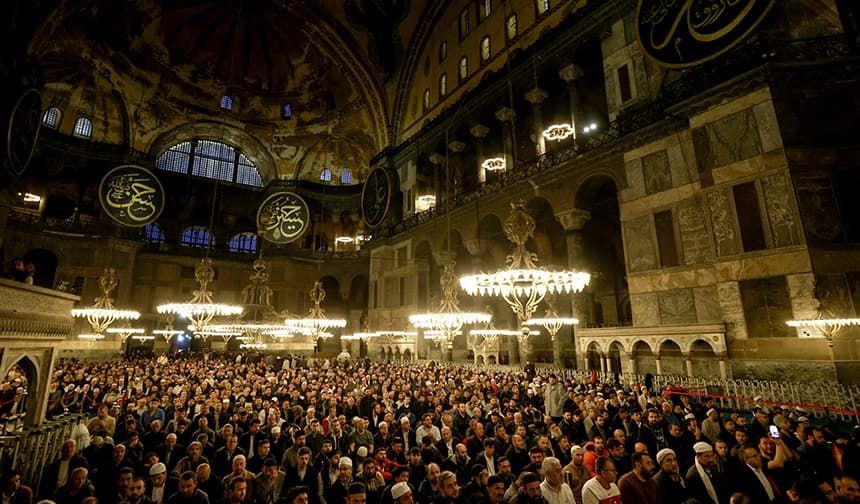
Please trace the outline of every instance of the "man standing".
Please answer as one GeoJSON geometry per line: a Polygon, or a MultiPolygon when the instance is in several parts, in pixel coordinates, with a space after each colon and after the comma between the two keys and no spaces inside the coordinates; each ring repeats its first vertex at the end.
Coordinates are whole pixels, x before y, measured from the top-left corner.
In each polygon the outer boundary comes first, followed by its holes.
{"type": "Polygon", "coordinates": [[[544,392],[545,414],[551,417],[555,423],[559,423],[563,415],[563,405],[567,398],[564,385],[560,382],[555,374],[550,374],[548,383],[546,384],[544,392]]]}
{"type": "Polygon", "coordinates": [[[542,471],[544,475],[544,479],[540,486],[541,494],[548,504],[575,504],[575,499],[572,490],[569,485],[565,482],[561,463],[556,457],[546,457],[542,464],[542,471]]]}
{"type": "Polygon", "coordinates": [[[254,500],[256,504],[275,504],[283,493],[285,478],[285,473],[280,470],[280,466],[274,458],[269,458],[264,461],[262,470],[257,476],[254,488],[254,500]]]}
{"type": "Polygon", "coordinates": [[[168,485],[167,469],[164,463],[156,463],[150,468],[149,472],[150,478],[146,490],[146,497],[154,504],[164,504],[167,500],[176,490],[175,480],[170,481],[170,485],[168,485]]]}
{"type": "Polygon", "coordinates": [[[773,502],[777,495],[776,488],[770,479],[763,471],[762,460],[760,455],[756,448],[750,446],[743,449],[742,453],[744,464],[737,473],[737,487],[754,502],[759,503],[773,502]]]}
{"type": "Polygon", "coordinates": [[[633,467],[632,471],[622,476],[618,484],[622,499],[628,502],[632,502],[644,504],[657,504],[659,501],[658,488],[656,483],[651,476],[654,469],[654,465],[650,455],[641,453],[634,453],[631,457],[633,467]]]}
{"type": "Polygon", "coordinates": [[[607,457],[599,457],[595,464],[595,471],[596,475],[585,483],[582,490],[582,494],[583,504],[622,504],[620,491],[615,482],[617,478],[617,474],[616,469],[612,461],[607,457]]]}

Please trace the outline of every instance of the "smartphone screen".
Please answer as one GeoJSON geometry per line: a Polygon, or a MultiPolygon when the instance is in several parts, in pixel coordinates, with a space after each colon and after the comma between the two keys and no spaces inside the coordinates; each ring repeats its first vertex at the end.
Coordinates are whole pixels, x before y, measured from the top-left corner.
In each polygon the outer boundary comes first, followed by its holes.
{"type": "Polygon", "coordinates": [[[778,428],[774,425],[769,426],[769,433],[771,438],[777,439],[780,438],[780,432],[778,428]]]}

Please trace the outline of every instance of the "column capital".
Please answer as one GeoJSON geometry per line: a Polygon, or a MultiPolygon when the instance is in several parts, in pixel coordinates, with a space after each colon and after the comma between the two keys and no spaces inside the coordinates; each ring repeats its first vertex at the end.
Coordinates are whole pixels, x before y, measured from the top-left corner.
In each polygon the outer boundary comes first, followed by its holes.
{"type": "Polygon", "coordinates": [[[513,120],[516,116],[516,112],[512,109],[508,107],[502,107],[496,111],[495,116],[499,121],[504,122],[509,122],[513,120]]]}
{"type": "Polygon", "coordinates": [[[540,104],[549,96],[547,92],[537,86],[525,93],[524,98],[530,103],[534,105],[540,104]]]}
{"type": "Polygon", "coordinates": [[[433,252],[433,255],[436,262],[441,265],[442,264],[450,262],[455,261],[457,257],[455,252],[452,251],[450,252],[446,250],[441,251],[433,252]]]}
{"type": "Polygon", "coordinates": [[[590,218],[590,212],[579,209],[573,209],[555,213],[557,219],[566,232],[581,230],[590,218]]]}
{"type": "Polygon", "coordinates": [[[468,252],[472,256],[478,256],[485,247],[487,240],[479,239],[474,239],[464,240],[464,246],[468,252]]]}
{"type": "Polygon", "coordinates": [[[436,165],[440,165],[444,164],[445,158],[445,156],[441,154],[437,153],[431,153],[428,157],[429,160],[432,164],[436,165]]]}
{"type": "Polygon", "coordinates": [[[471,135],[476,138],[483,139],[488,135],[489,131],[488,127],[481,124],[476,124],[469,130],[471,135]]]}
{"type": "Polygon", "coordinates": [[[467,145],[463,142],[458,140],[454,140],[454,141],[449,142],[448,147],[449,148],[451,152],[458,153],[464,151],[467,145]]]}
{"type": "Polygon", "coordinates": [[[576,80],[580,78],[584,75],[582,68],[575,64],[570,64],[565,67],[559,70],[558,74],[560,78],[569,84],[572,84],[576,80]]]}

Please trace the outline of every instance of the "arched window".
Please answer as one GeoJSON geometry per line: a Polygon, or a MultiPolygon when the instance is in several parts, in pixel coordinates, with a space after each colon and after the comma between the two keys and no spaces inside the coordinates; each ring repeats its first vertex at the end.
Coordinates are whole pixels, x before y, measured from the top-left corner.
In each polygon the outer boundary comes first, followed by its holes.
{"type": "Polygon", "coordinates": [[[250,232],[244,232],[236,235],[231,238],[228,245],[229,252],[242,253],[255,253],[257,250],[257,234],[250,232]]]}
{"type": "Polygon", "coordinates": [[[547,12],[550,8],[550,0],[536,0],[536,7],[539,15],[541,15],[547,12]]]}
{"type": "Polygon", "coordinates": [[[76,119],[73,130],[73,135],[82,138],[91,138],[92,136],[93,127],[92,123],[90,119],[84,116],[80,116],[76,119]]]}
{"type": "Polygon", "coordinates": [[[42,120],[42,124],[55,130],[59,125],[61,116],[61,112],[59,108],[55,107],[50,107],[44,112],[42,120]]]}
{"type": "Polygon", "coordinates": [[[291,104],[287,103],[282,106],[281,111],[281,115],[282,119],[288,120],[291,119],[293,113],[291,104]]]}
{"type": "Polygon", "coordinates": [[[440,63],[446,60],[447,56],[447,43],[446,41],[442,41],[439,46],[439,55],[438,55],[440,63]]]}
{"type": "Polygon", "coordinates": [[[446,74],[444,74],[440,77],[439,82],[439,92],[440,98],[446,95],[447,93],[447,78],[446,74]]]}
{"type": "Polygon", "coordinates": [[[220,108],[227,111],[231,111],[233,107],[233,99],[228,95],[224,95],[221,99],[220,104],[220,108]]]}
{"type": "Polygon", "coordinates": [[[349,185],[353,184],[353,179],[352,174],[350,169],[343,169],[341,173],[341,184],[344,185],[349,185]]]}
{"type": "Polygon", "coordinates": [[[462,56],[459,61],[459,77],[460,81],[465,80],[468,76],[468,60],[467,56],[462,56]]]}
{"type": "Polygon", "coordinates": [[[491,50],[490,37],[486,35],[481,41],[480,52],[481,58],[481,62],[484,63],[490,59],[491,55],[491,50]]]}
{"type": "Polygon", "coordinates": [[[320,175],[320,181],[323,182],[331,182],[332,178],[332,173],[330,169],[326,167],[321,170],[320,175]]]}
{"type": "Polygon", "coordinates": [[[151,223],[146,225],[144,230],[145,238],[146,242],[151,243],[157,244],[161,244],[165,243],[165,234],[162,228],[156,223],[151,223]]]}
{"type": "Polygon", "coordinates": [[[240,184],[260,187],[264,184],[260,175],[253,162],[249,159],[236,148],[223,143],[209,140],[197,139],[176,144],[165,151],[157,157],[155,165],[157,169],[178,173],[220,180],[240,184]]]}
{"type": "Polygon", "coordinates": [[[492,12],[492,0],[479,0],[479,19],[483,20],[490,16],[492,12]]]}
{"type": "Polygon", "coordinates": [[[203,248],[207,248],[212,245],[213,239],[211,234],[207,227],[200,226],[192,226],[183,231],[180,244],[185,247],[203,248]]]}
{"type": "Polygon", "coordinates": [[[426,112],[430,107],[430,91],[429,89],[425,89],[423,95],[423,111],[426,112]]]}
{"type": "Polygon", "coordinates": [[[517,14],[512,14],[507,18],[506,25],[506,31],[507,39],[511,40],[517,37],[518,31],[517,14]]]}

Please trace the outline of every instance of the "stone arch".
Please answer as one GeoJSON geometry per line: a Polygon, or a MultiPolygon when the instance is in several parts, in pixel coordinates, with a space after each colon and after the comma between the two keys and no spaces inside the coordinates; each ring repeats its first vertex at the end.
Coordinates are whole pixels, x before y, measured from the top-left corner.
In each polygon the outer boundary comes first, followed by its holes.
{"type": "Polygon", "coordinates": [[[402,355],[402,359],[407,362],[411,361],[412,359],[412,352],[410,348],[405,348],[403,351],[402,355]]]}
{"type": "Polygon", "coordinates": [[[362,273],[354,276],[351,280],[347,303],[349,308],[353,310],[362,310],[366,309],[368,305],[369,289],[369,281],[367,275],[362,273]]]}
{"type": "Polygon", "coordinates": [[[661,364],[661,374],[668,375],[686,375],[686,368],[685,359],[681,347],[675,340],[667,338],[660,343],[658,351],[661,364]]]}
{"type": "Polygon", "coordinates": [[[586,351],[586,368],[589,370],[601,370],[601,365],[600,363],[601,355],[603,352],[601,346],[595,341],[593,341],[588,344],[586,351]]]}
{"type": "MultiPolygon", "coordinates": [[[[23,423],[26,426],[33,426],[36,422],[37,411],[39,406],[38,402],[40,398],[39,390],[40,380],[38,364],[29,355],[25,354],[17,358],[4,372],[4,378],[9,377],[10,373],[16,370],[20,370],[23,379],[26,380],[26,394],[20,396],[16,395],[17,403],[13,403],[9,405],[10,411],[13,407],[16,411],[11,413],[24,414],[23,423]]],[[[3,412],[9,413],[4,407],[3,412]]]]}
{"type": "Polygon", "coordinates": [[[48,288],[53,288],[57,269],[58,268],[59,260],[56,254],[49,250],[41,248],[37,248],[26,252],[23,256],[25,264],[32,261],[35,267],[33,285],[48,288]]]}
{"type": "Polygon", "coordinates": [[[430,304],[431,294],[439,291],[439,267],[435,260],[431,243],[427,240],[420,240],[412,250],[413,260],[415,264],[418,277],[417,298],[416,300],[418,309],[426,310],[431,308],[430,304]]]}
{"type": "Polygon", "coordinates": [[[476,364],[479,365],[484,365],[485,363],[484,356],[479,354],[477,355],[476,356],[476,364]]]}
{"type": "Polygon", "coordinates": [[[506,257],[511,249],[511,244],[505,235],[501,219],[496,215],[491,213],[482,216],[478,223],[477,233],[477,237],[480,241],[482,249],[482,262],[487,270],[497,267],[502,267],[505,263],[506,257]]]}
{"type": "Polygon", "coordinates": [[[583,324],[626,325],[632,324],[632,315],[629,309],[629,291],[627,281],[627,269],[625,261],[625,244],[623,239],[618,191],[619,187],[614,177],[602,174],[583,179],[576,187],[573,203],[575,209],[566,225],[579,228],[579,233],[574,234],[569,250],[571,265],[591,272],[601,272],[600,276],[593,276],[579,300],[578,313],[583,324]]]}
{"type": "Polygon", "coordinates": [[[557,220],[553,206],[545,197],[533,197],[526,203],[526,209],[535,220],[535,229],[534,236],[527,245],[531,251],[536,252],[542,264],[567,266],[568,254],[564,228],[557,220]]]}
{"type": "Polygon", "coordinates": [[[614,341],[609,344],[609,349],[607,353],[608,359],[608,371],[615,373],[623,373],[623,360],[625,352],[624,353],[623,345],[618,341],[614,341]]]}
{"type": "Polygon", "coordinates": [[[704,339],[700,338],[690,342],[686,349],[690,358],[692,375],[703,377],[720,377],[720,372],[719,361],[716,357],[715,349],[711,343],[704,339]]]}
{"type": "Polygon", "coordinates": [[[498,363],[495,355],[488,355],[487,358],[487,365],[497,365],[498,363]]]}
{"type": "Polygon", "coordinates": [[[221,142],[236,146],[254,163],[264,184],[276,178],[278,173],[275,161],[268,148],[256,137],[243,130],[227,124],[213,121],[196,121],[181,125],[159,135],[149,146],[148,152],[154,159],[165,150],[178,143],[192,139],[198,138],[221,142]]]}
{"type": "Polygon", "coordinates": [[[641,339],[636,341],[631,345],[630,350],[631,358],[634,363],[635,371],[636,373],[643,374],[649,373],[656,374],[657,370],[656,363],[654,356],[654,351],[650,343],[641,339]]]}

